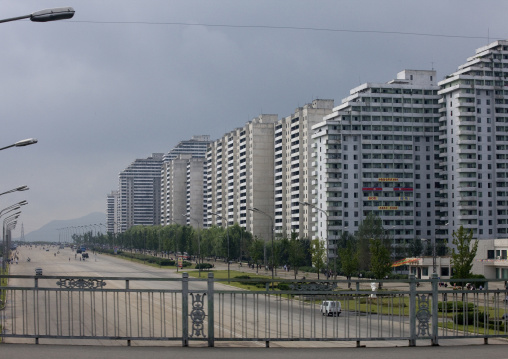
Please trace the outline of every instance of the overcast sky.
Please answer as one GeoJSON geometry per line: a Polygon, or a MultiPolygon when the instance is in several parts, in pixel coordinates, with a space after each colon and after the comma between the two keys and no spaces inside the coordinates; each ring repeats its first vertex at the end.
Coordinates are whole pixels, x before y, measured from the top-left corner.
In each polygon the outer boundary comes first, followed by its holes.
{"type": "Polygon", "coordinates": [[[353,87],[365,82],[387,82],[403,69],[436,69],[440,79],[457,69],[475,50],[491,41],[508,38],[507,21],[508,1],[429,0],[425,1],[255,0],[160,0],[42,0],[0,0],[0,19],[21,16],[46,8],[72,6],[76,12],[73,19],[49,23],[35,23],[25,20],[0,24],[0,120],[0,148],[31,136],[40,142],[28,147],[7,149],[0,153],[1,172],[0,193],[22,185],[29,185],[30,191],[0,196],[0,209],[25,199],[30,203],[24,207],[14,236],[19,236],[22,222],[26,234],[53,220],[74,219],[97,211],[106,213],[106,194],[118,187],[118,174],[137,158],[145,158],[156,152],[167,152],[180,141],[202,134],[209,134],[214,140],[263,113],[288,116],[297,108],[317,98],[334,99],[337,106],[353,87]]]}

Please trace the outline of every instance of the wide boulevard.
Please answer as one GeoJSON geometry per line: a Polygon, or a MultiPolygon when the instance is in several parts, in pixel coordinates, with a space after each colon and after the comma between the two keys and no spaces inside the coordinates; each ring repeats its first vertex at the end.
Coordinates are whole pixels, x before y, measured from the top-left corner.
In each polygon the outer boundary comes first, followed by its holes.
{"type": "MultiPolygon", "coordinates": [[[[63,249],[53,246],[48,248],[40,245],[36,247],[21,246],[17,249],[18,263],[12,264],[10,274],[19,275],[35,275],[35,268],[42,268],[44,276],[74,276],[97,277],[146,278],[181,278],[182,274],[172,269],[163,269],[106,255],[97,255],[91,252],[86,260],[80,260],[79,254],[67,247],[63,249]]],[[[270,347],[282,347],[286,348],[297,347],[316,348],[349,347],[355,347],[357,343],[353,341],[283,341],[270,343],[270,347]]],[[[68,339],[63,340],[53,339],[42,339],[40,344],[126,346],[126,341],[94,340],[68,339]]],[[[180,282],[159,282],[155,280],[146,282],[133,282],[132,286],[143,289],[180,289],[180,282]]],[[[236,338],[244,335],[243,326],[235,326],[234,320],[226,317],[215,330],[216,334],[222,332],[230,333],[236,338]]],[[[319,331],[337,331],[336,336],[341,338],[343,328],[332,324],[346,320],[347,313],[338,318],[329,318],[324,321],[325,325],[315,329],[319,331]]],[[[215,341],[215,347],[263,347],[266,343],[256,342],[234,341],[215,341]]],[[[407,341],[362,341],[362,346],[373,347],[403,347],[408,345],[407,341]]],[[[440,346],[458,346],[484,343],[483,340],[475,339],[440,340],[440,346]]],[[[133,341],[132,346],[179,346],[182,342],[175,341],[139,342],[133,341]]],[[[33,284],[33,279],[14,279],[8,284],[12,286],[27,286],[33,284]]],[[[318,314],[315,310],[304,309],[305,323],[311,323],[318,314]]],[[[5,338],[5,343],[34,343],[34,339],[5,338]]],[[[274,328],[284,320],[284,312],[283,315],[270,317],[271,324],[274,328]]],[[[206,282],[191,282],[190,289],[206,289],[206,282]]],[[[234,290],[234,288],[223,284],[216,283],[214,288],[224,290],[234,290]]],[[[502,344],[507,343],[502,339],[489,339],[490,344],[502,344]]],[[[427,340],[417,340],[417,346],[427,346],[431,343],[427,340]]],[[[245,317],[249,327],[256,325],[254,318],[245,317]]],[[[191,342],[191,346],[206,346],[206,341],[201,342],[191,342]]],[[[224,307],[239,305],[237,303],[229,303],[226,295],[224,307]]],[[[275,298],[269,305],[270,310],[277,305],[275,298]]],[[[40,286],[45,286],[44,282],[50,279],[40,279],[40,286]]],[[[180,303],[175,302],[174,306],[178,312],[180,303]]],[[[55,284],[55,279],[51,279],[51,286],[55,284]]],[[[175,318],[182,314],[175,312],[175,318]]],[[[166,317],[167,321],[176,320],[166,317]]],[[[108,283],[109,290],[112,284],[108,283]]],[[[122,307],[119,312],[124,312],[122,307]]],[[[155,317],[160,316],[155,312],[155,317]]],[[[143,330],[149,331],[148,327],[143,330]]],[[[388,328],[379,328],[383,330],[388,328]]]]}

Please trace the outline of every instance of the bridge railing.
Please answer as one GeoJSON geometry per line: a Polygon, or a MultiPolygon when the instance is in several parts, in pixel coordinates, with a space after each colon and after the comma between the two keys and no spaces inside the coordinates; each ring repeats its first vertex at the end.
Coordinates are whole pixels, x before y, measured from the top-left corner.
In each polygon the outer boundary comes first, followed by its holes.
{"type": "Polygon", "coordinates": [[[437,277],[419,282],[413,277],[404,281],[343,280],[304,281],[300,280],[240,279],[229,280],[241,284],[241,288],[218,285],[226,280],[216,280],[211,273],[204,279],[190,278],[186,272],[180,278],[166,278],[46,276],[1,276],[9,279],[9,286],[0,287],[6,294],[5,308],[0,311],[1,340],[11,342],[29,339],[54,343],[65,343],[72,339],[92,339],[106,341],[136,341],[164,343],[178,343],[187,347],[191,341],[201,341],[212,347],[217,342],[260,342],[267,346],[272,342],[302,341],[355,342],[357,346],[366,341],[393,341],[394,345],[405,340],[412,347],[419,340],[425,340],[437,346],[440,339],[471,338],[487,339],[507,336],[507,312],[506,289],[497,282],[482,281],[482,290],[473,288],[475,282],[470,283],[469,288],[454,285],[453,281],[440,281],[437,277]],[[323,302],[332,302],[337,308],[322,306],[323,302]]]}

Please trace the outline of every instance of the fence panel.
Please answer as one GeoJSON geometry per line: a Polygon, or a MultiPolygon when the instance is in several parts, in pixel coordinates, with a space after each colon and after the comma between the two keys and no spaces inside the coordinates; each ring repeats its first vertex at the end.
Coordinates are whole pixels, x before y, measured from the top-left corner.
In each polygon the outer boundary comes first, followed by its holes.
{"type": "Polygon", "coordinates": [[[436,346],[440,339],[494,338],[507,336],[506,319],[508,312],[505,289],[489,289],[488,280],[482,290],[453,287],[451,281],[441,282],[436,278],[418,283],[413,277],[404,281],[384,281],[386,287],[379,290],[380,281],[363,280],[349,281],[281,281],[239,279],[248,289],[219,286],[223,280],[215,280],[212,273],[205,279],[190,278],[185,272],[181,278],[100,278],[35,276],[9,276],[21,285],[0,288],[6,295],[6,306],[0,313],[1,338],[12,342],[16,339],[46,339],[59,340],[80,339],[140,341],[179,342],[186,347],[191,341],[205,341],[211,347],[217,342],[263,341],[267,347],[273,342],[302,341],[354,342],[358,345],[366,341],[407,341],[411,347],[418,340],[429,340],[436,346]]]}

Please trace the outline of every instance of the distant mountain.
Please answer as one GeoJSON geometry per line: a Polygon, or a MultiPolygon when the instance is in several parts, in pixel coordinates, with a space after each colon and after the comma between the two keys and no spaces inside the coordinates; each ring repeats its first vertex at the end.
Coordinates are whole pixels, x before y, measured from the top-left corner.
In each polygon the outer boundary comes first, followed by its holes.
{"type": "MultiPolygon", "coordinates": [[[[82,233],[82,230],[71,230],[73,229],[59,231],[58,229],[72,227],[93,225],[102,223],[103,226],[97,226],[93,227],[93,231],[99,230],[103,233],[107,232],[104,226],[106,224],[106,213],[94,212],[80,218],[68,220],[58,220],[52,221],[40,228],[25,235],[25,242],[36,242],[41,241],[48,242],[69,241],[69,235],[77,232],[82,233]]],[[[21,239],[19,238],[13,238],[13,242],[21,239]]],[[[92,230],[91,226],[88,230],[92,230]]]]}

